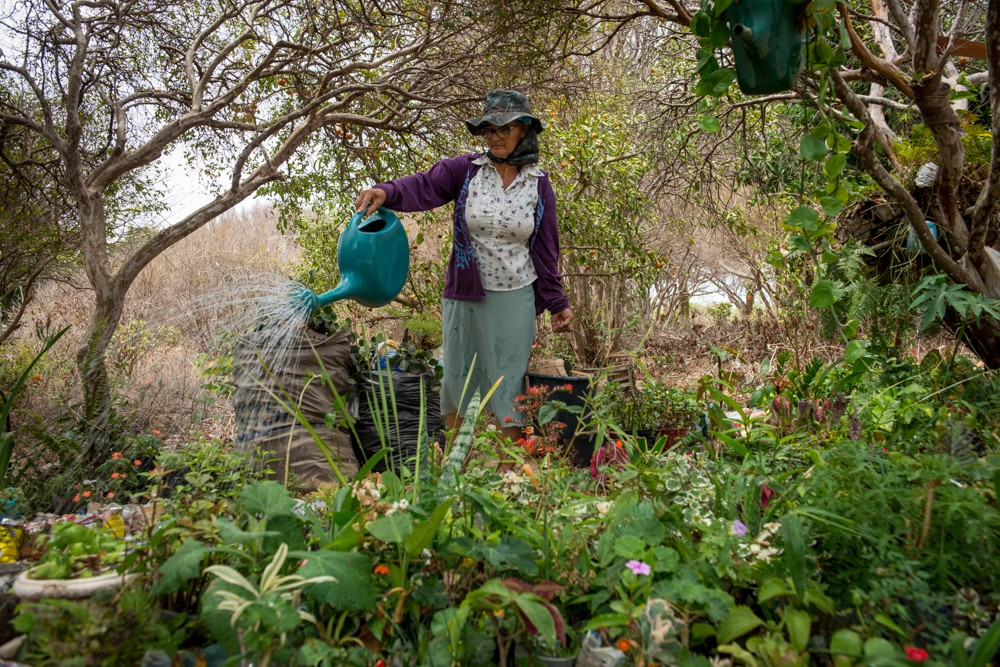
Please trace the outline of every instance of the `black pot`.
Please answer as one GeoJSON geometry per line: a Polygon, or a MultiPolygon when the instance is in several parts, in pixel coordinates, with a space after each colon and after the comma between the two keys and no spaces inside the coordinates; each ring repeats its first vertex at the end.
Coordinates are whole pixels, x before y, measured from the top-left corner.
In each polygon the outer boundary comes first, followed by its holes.
{"type": "Polygon", "coordinates": [[[566,424],[561,434],[560,444],[569,448],[567,459],[571,464],[580,467],[589,466],[594,452],[595,440],[594,434],[576,432],[581,421],[584,425],[590,420],[592,413],[589,402],[593,379],[589,376],[564,376],[540,374],[528,372],[525,377],[526,385],[530,386],[534,385],[555,388],[549,396],[549,401],[561,401],[568,406],[581,407],[584,411],[579,414],[562,411],[557,415],[557,419],[566,424]],[[564,387],[568,385],[572,388],[567,391],[564,387]]]}

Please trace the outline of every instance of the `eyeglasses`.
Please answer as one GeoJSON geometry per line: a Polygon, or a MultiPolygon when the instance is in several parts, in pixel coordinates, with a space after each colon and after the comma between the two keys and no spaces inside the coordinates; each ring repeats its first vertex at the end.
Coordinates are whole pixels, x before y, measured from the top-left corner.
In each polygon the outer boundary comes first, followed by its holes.
{"type": "Polygon", "coordinates": [[[509,135],[512,129],[522,126],[519,122],[498,127],[490,127],[484,128],[480,131],[480,135],[488,139],[490,139],[494,135],[501,139],[506,139],[509,135]]]}

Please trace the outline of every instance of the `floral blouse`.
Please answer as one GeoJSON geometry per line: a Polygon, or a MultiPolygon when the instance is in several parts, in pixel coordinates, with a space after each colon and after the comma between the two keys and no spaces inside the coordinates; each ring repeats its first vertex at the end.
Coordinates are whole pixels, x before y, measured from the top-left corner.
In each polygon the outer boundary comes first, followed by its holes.
{"type": "Polygon", "coordinates": [[[499,173],[487,157],[483,156],[473,162],[483,165],[471,180],[466,205],[466,218],[484,289],[495,291],[510,291],[530,285],[538,278],[529,250],[529,240],[535,229],[535,215],[538,198],[537,180],[543,173],[534,165],[524,166],[505,191],[499,173]]]}

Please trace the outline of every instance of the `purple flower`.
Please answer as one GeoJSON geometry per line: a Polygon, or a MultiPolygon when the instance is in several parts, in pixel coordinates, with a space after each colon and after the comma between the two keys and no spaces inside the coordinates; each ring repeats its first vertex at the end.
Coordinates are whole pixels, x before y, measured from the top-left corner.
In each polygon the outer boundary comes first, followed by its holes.
{"type": "Polygon", "coordinates": [[[650,575],[651,571],[650,565],[642,561],[632,559],[626,563],[626,567],[636,575],[650,575]]]}
{"type": "Polygon", "coordinates": [[[732,528],[732,533],[737,536],[741,537],[747,535],[747,527],[744,523],[737,519],[733,521],[732,528]]]}

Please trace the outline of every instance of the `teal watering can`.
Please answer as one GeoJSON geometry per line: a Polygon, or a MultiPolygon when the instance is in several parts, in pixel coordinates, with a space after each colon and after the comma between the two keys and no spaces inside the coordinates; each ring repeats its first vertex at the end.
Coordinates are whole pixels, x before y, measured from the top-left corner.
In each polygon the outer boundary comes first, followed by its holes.
{"type": "Polygon", "coordinates": [[[792,89],[804,63],[803,54],[805,34],[801,25],[800,6],[792,0],[734,0],[727,10],[727,16],[731,31],[733,51],[737,75],[737,82],[742,92],[751,95],[772,94],[792,89]]]}
{"type": "Polygon", "coordinates": [[[409,266],[409,246],[406,234],[401,222],[393,212],[385,208],[380,208],[372,215],[362,221],[362,213],[356,213],[338,240],[337,261],[342,280],[337,287],[320,295],[302,287],[301,296],[311,311],[343,299],[352,299],[368,307],[379,307],[388,304],[400,293],[407,277],[409,266]]]}

